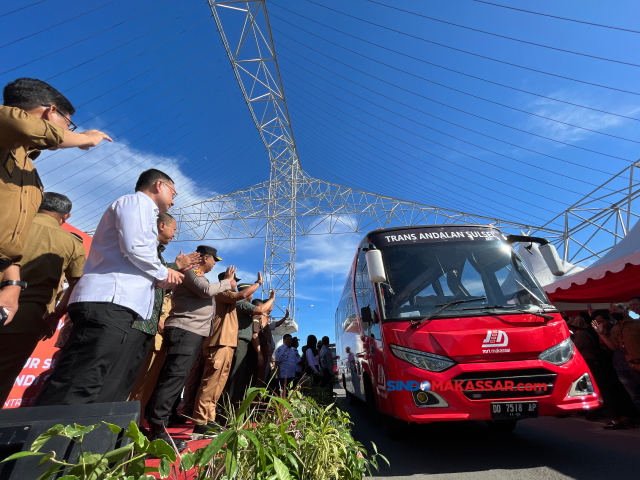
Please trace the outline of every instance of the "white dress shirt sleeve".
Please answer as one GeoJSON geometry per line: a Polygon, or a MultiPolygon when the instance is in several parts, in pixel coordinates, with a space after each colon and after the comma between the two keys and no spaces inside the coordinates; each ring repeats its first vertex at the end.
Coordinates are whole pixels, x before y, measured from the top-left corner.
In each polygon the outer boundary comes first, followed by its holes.
{"type": "Polygon", "coordinates": [[[125,257],[136,267],[148,275],[158,280],[166,280],[169,270],[159,261],[157,250],[157,214],[140,195],[123,196],[114,206],[114,210],[119,240],[120,248],[125,257]]]}

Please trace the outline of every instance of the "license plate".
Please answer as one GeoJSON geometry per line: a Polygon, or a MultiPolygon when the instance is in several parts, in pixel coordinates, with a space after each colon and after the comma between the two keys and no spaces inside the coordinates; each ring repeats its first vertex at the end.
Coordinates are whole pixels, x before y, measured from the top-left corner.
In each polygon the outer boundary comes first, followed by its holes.
{"type": "Polygon", "coordinates": [[[534,418],[538,417],[538,402],[496,402],[491,404],[491,416],[493,420],[511,419],[534,418]]]}

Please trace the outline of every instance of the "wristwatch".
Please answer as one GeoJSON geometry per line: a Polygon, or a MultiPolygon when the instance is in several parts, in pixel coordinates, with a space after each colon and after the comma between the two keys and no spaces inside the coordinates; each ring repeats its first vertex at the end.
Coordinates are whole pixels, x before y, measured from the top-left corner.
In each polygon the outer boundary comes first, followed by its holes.
{"type": "Polygon", "coordinates": [[[4,288],[8,286],[19,286],[21,287],[21,291],[24,291],[27,287],[27,282],[25,281],[9,280],[4,281],[0,282],[0,289],[4,288]]]}

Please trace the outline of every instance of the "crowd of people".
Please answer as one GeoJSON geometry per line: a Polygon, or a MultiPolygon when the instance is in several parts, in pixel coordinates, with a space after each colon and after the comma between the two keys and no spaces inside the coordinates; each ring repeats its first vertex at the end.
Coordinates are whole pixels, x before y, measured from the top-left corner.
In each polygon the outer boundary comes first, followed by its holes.
{"type": "MultiPolygon", "coordinates": [[[[19,373],[40,340],[53,336],[63,316],[67,318],[58,338],[59,351],[51,375],[46,378],[33,406],[67,405],[139,400],[150,438],[169,440],[166,428],[169,422],[184,423],[187,415],[197,420],[194,436],[210,431],[224,395],[231,406],[239,404],[249,386],[269,386],[279,390],[307,374],[318,384],[332,386],[333,360],[327,336],[319,343],[315,336],[309,336],[300,356],[298,339],[286,334],[277,350],[273,332],[289,318],[272,319],[275,295],[272,290],[266,300],[252,298],[263,282],[259,272],[254,283],[241,283],[232,264],[218,275],[218,283],[211,283],[206,276],[221,259],[215,247],[201,244],[192,254],[180,253],[172,264],[165,261],[162,254],[175,235],[176,221],[168,212],[178,194],[175,183],[166,173],[152,168],[140,174],[133,193],[116,198],[105,211],[95,231],[87,256],[81,238],[61,228],[71,215],[72,203],[65,195],[44,190],[32,161],[45,149],[76,148],[87,150],[111,138],[97,129],[77,134],[71,118],[75,111],[69,100],[49,84],[35,79],[21,78],[4,87],[0,116],[0,269],[0,401],[5,402],[19,373]],[[182,398],[183,414],[177,415],[177,406],[182,398]]],[[[187,448],[185,442],[176,442],[179,449],[187,448]]]]}
{"type": "Polygon", "coordinates": [[[621,304],[610,304],[608,310],[590,310],[573,317],[563,315],[571,332],[571,336],[575,346],[585,360],[601,393],[603,400],[604,412],[595,412],[588,414],[593,420],[604,413],[614,419],[604,425],[609,429],[623,429],[640,423],[640,296],[629,299],[628,308],[621,304]]]}

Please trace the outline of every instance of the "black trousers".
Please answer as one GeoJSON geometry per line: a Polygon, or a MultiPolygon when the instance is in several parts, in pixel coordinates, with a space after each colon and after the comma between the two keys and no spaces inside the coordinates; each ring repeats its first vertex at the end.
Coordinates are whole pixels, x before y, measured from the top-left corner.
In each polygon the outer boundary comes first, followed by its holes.
{"type": "Polygon", "coordinates": [[[45,382],[33,405],[38,406],[95,403],[109,374],[123,352],[123,348],[133,322],[138,316],[133,310],[108,302],[82,302],[69,305],[68,314],[73,324],[69,339],[61,350],[59,359],[55,365],[53,373],[45,382]]]}
{"type": "Polygon", "coordinates": [[[137,329],[131,328],[122,346],[121,353],[110,371],[98,396],[95,403],[118,402],[126,401],[137,379],[151,344],[156,336],[148,334],[137,329]]]}
{"type": "Polygon", "coordinates": [[[245,388],[245,375],[247,356],[249,348],[253,349],[249,342],[242,339],[238,339],[238,344],[234,352],[230,373],[224,390],[225,394],[229,397],[232,403],[240,402],[244,398],[245,388]]]}
{"type": "Polygon", "coordinates": [[[149,402],[151,406],[148,419],[150,423],[157,425],[165,425],[171,413],[172,407],[176,399],[185,385],[189,373],[202,347],[204,337],[186,330],[175,327],[165,327],[165,338],[168,348],[166,358],[153,394],[149,402]]]}

